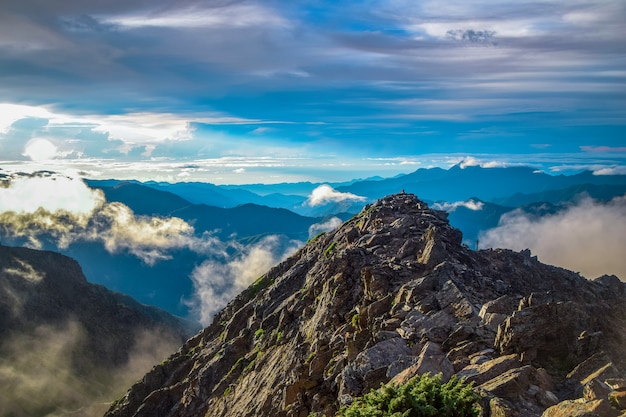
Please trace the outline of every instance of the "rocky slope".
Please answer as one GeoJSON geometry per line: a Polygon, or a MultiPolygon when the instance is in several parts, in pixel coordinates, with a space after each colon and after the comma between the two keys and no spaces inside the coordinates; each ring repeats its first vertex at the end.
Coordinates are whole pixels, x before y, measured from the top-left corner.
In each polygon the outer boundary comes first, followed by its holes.
{"type": "MultiPolygon", "coordinates": [[[[0,416],[18,416],[69,415],[94,415],[91,402],[111,400],[110,394],[120,395],[118,383],[131,383],[128,379],[141,368],[129,369],[129,362],[142,355],[161,360],[169,355],[199,328],[194,324],[183,321],[155,308],[145,306],[124,295],[112,292],[101,286],[88,283],[76,261],[57,253],[0,245],[0,393],[0,416]]],[[[107,409],[100,406],[100,415],[107,409]]]]}
{"type": "Polygon", "coordinates": [[[620,415],[619,406],[610,406],[622,400],[626,365],[626,286],[612,275],[589,281],[575,272],[542,264],[527,251],[490,250],[474,252],[461,244],[461,232],[449,226],[445,213],[431,210],[413,195],[401,193],[377,201],[335,231],[315,238],[296,254],[268,272],[218,314],[211,325],[185,343],[177,353],[151,371],[108,411],[107,417],[232,416],[333,416],[341,405],[389,380],[400,382],[423,372],[443,373],[444,379],[456,374],[473,381],[482,396],[483,416],[620,415]]]}

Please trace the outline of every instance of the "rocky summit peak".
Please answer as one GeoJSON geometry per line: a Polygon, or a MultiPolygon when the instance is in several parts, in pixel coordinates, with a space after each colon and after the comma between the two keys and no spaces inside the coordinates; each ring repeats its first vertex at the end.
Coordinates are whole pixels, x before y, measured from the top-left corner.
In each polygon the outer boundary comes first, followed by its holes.
{"type": "MultiPolygon", "coordinates": [[[[417,373],[441,373],[446,380],[455,374],[473,381],[482,398],[483,415],[540,416],[548,407],[569,407],[567,401],[583,396],[583,388],[594,380],[604,388],[610,378],[620,383],[626,364],[623,346],[626,342],[626,305],[624,284],[613,276],[590,281],[576,273],[540,263],[529,251],[515,252],[504,250],[473,251],[461,244],[462,234],[448,223],[446,213],[433,210],[412,194],[398,193],[375,202],[334,231],[317,236],[293,256],[270,270],[217,314],[212,324],[190,340],[170,359],[154,368],[108,411],[107,416],[309,416],[334,416],[340,406],[390,380],[401,383],[417,373]]],[[[603,395],[598,389],[591,399],[607,402],[608,389],[603,395]]]]}

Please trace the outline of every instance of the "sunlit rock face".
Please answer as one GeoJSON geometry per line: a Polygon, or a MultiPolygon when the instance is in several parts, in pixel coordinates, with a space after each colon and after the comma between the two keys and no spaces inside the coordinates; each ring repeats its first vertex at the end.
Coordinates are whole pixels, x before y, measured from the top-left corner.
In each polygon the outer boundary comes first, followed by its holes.
{"type": "Polygon", "coordinates": [[[608,384],[607,380],[623,377],[626,366],[626,290],[618,278],[605,276],[592,282],[573,272],[540,263],[529,251],[490,250],[474,251],[463,245],[461,233],[449,225],[445,212],[433,210],[412,194],[401,193],[382,198],[332,232],[319,235],[293,256],[270,270],[214,317],[213,323],[184,344],[177,353],[151,371],[108,411],[107,416],[309,416],[331,416],[354,398],[391,380],[400,383],[427,371],[448,378],[455,374],[473,381],[481,396],[484,415],[539,416],[547,409],[590,393],[585,401],[605,400],[618,388],[592,390],[588,384],[608,384]]]}

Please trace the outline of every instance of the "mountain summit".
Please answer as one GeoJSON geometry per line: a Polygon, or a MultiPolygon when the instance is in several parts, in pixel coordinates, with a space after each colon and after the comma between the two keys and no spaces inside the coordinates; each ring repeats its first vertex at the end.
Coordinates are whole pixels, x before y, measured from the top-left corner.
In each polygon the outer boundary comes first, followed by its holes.
{"type": "Polygon", "coordinates": [[[107,412],[106,417],[147,416],[334,416],[340,406],[390,380],[399,383],[424,372],[441,373],[445,380],[455,374],[472,381],[482,397],[483,416],[505,416],[576,415],[567,409],[602,407],[620,414],[607,400],[623,385],[626,366],[626,290],[623,282],[610,275],[591,281],[574,272],[540,263],[529,251],[490,250],[474,251],[463,245],[461,233],[449,225],[445,212],[432,210],[412,194],[399,193],[376,201],[335,231],[318,236],[291,257],[262,276],[215,317],[213,323],[191,339],[173,356],[153,369],[107,412]],[[570,401],[584,395],[586,401],[570,401]]]}

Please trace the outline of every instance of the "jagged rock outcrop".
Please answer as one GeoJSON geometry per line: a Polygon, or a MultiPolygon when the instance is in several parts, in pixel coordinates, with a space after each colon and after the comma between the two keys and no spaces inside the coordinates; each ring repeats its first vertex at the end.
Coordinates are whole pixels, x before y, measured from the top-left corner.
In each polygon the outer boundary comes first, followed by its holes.
{"type": "Polygon", "coordinates": [[[616,389],[596,390],[602,398],[584,399],[583,388],[593,379],[605,385],[608,378],[624,377],[626,362],[626,301],[624,284],[613,276],[590,281],[573,272],[541,263],[527,251],[491,250],[473,251],[463,245],[461,233],[448,224],[446,213],[430,209],[413,195],[401,193],[384,198],[366,208],[335,231],[318,237],[290,258],[269,271],[218,314],[212,324],[191,339],[167,361],[155,367],[109,410],[106,417],[235,416],[333,416],[341,405],[389,380],[402,381],[422,372],[441,372],[446,378],[455,373],[474,381],[483,398],[483,416],[538,416],[556,406],[567,407],[567,401],[611,403],[608,397],[617,398],[616,389]],[[576,372],[576,368],[587,361],[589,366],[576,372]],[[591,360],[596,354],[601,360],[591,360]]]}
{"type": "Polygon", "coordinates": [[[77,261],[57,253],[0,245],[0,390],[2,397],[0,404],[0,415],[20,416],[69,415],[92,416],[96,409],[102,414],[107,409],[95,403],[113,399],[121,394],[118,384],[127,384],[149,368],[136,362],[129,364],[139,354],[147,356],[154,354],[153,360],[164,358],[197,331],[199,326],[172,316],[162,310],[142,305],[127,296],[109,291],[105,287],[88,283],[77,261]],[[139,346],[142,342],[150,345],[139,346]]]}

